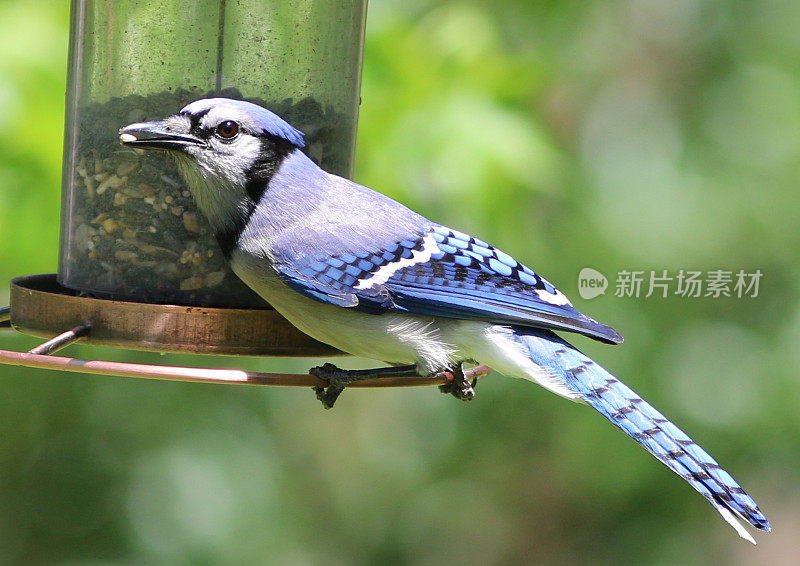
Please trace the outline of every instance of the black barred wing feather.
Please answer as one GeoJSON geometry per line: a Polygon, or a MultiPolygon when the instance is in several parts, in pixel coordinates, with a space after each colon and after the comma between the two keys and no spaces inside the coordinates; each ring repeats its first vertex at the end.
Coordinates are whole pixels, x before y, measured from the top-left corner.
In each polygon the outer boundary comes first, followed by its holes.
{"type": "Polygon", "coordinates": [[[443,316],[484,319],[500,323],[509,323],[577,332],[609,343],[619,343],[623,339],[616,331],[578,312],[564,295],[546,280],[508,255],[482,241],[459,232],[442,227],[435,227],[431,234],[438,250],[431,255],[430,261],[402,268],[387,280],[386,286],[396,305],[412,312],[443,316]]]}
{"type": "Polygon", "coordinates": [[[302,266],[284,264],[276,266],[286,282],[295,289],[317,300],[374,313],[390,310],[435,316],[472,319],[577,332],[608,343],[620,343],[623,339],[615,330],[578,312],[563,294],[547,281],[506,254],[482,241],[462,233],[435,225],[428,233],[359,253],[324,258],[302,266]]]}

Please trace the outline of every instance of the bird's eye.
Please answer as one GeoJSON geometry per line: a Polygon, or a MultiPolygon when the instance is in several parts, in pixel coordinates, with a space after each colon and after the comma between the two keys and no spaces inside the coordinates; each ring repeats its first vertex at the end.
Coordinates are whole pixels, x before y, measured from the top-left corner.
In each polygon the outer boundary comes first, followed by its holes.
{"type": "Polygon", "coordinates": [[[217,126],[216,131],[217,135],[224,139],[231,139],[236,136],[239,132],[239,126],[236,122],[228,120],[221,123],[217,126]]]}

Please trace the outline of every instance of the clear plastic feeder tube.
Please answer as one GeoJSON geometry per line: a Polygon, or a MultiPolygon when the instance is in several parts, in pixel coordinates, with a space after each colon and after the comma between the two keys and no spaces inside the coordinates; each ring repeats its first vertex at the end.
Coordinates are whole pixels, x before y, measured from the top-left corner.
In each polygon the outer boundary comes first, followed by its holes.
{"type": "Polygon", "coordinates": [[[331,1],[205,0],[117,0],[73,0],[68,77],[60,254],[58,280],[63,286],[102,298],[205,306],[260,307],[265,303],[230,272],[212,234],[169,156],[152,151],[141,155],[118,143],[118,128],[133,122],[161,118],[194,100],[215,95],[246,99],[267,106],[306,134],[308,155],[331,173],[351,175],[358,110],[366,0],[331,1]]]}

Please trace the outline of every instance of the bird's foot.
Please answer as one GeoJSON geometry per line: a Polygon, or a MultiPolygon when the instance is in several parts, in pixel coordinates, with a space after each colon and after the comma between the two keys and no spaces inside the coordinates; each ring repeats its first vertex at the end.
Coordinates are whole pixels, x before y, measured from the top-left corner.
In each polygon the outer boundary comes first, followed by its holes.
{"type": "Polygon", "coordinates": [[[419,376],[416,365],[390,367],[364,370],[348,370],[342,369],[330,363],[326,363],[322,366],[318,366],[310,369],[308,373],[328,382],[328,387],[318,386],[314,388],[318,399],[326,409],[330,409],[346,387],[353,382],[371,379],[419,376]]]}
{"type": "Polygon", "coordinates": [[[348,370],[341,369],[330,363],[326,363],[322,366],[312,367],[308,373],[328,382],[328,386],[324,387],[318,386],[314,388],[317,398],[323,405],[325,409],[331,409],[338,398],[348,383],[352,381],[348,370]]]}
{"type": "Polygon", "coordinates": [[[465,401],[469,401],[473,399],[475,395],[475,388],[477,384],[478,374],[471,370],[464,371],[460,363],[452,365],[447,371],[443,371],[449,382],[439,387],[440,392],[452,395],[458,399],[465,401]],[[469,379],[468,373],[473,375],[472,380],[469,379]]]}

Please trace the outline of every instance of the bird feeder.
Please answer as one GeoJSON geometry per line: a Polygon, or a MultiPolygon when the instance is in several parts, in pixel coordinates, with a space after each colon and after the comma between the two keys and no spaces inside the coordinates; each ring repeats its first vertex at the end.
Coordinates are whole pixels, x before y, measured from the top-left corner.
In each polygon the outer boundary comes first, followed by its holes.
{"type": "MultiPolygon", "coordinates": [[[[250,100],[273,110],[306,134],[307,154],[327,171],[344,176],[351,175],[358,111],[363,42],[367,0],[340,2],[237,0],[164,0],[160,2],[72,0],[63,172],[61,236],[58,274],[18,277],[11,284],[11,308],[0,309],[0,324],[49,340],[27,353],[0,351],[0,363],[95,373],[194,381],[325,386],[325,381],[310,375],[257,374],[230,370],[204,370],[60,358],[49,355],[79,338],[91,344],[159,351],[243,355],[325,356],[342,353],[299,332],[243,283],[228,268],[223,254],[170,157],[150,151],[144,156],[119,145],[118,130],[123,125],[173,114],[192,100],[217,96],[250,100]]],[[[434,377],[360,382],[357,386],[434,384],[453,379],[450,373],[434,377]]],[[[489,371],[480,367],[469,371],[476,377],[489,371]]]]}

